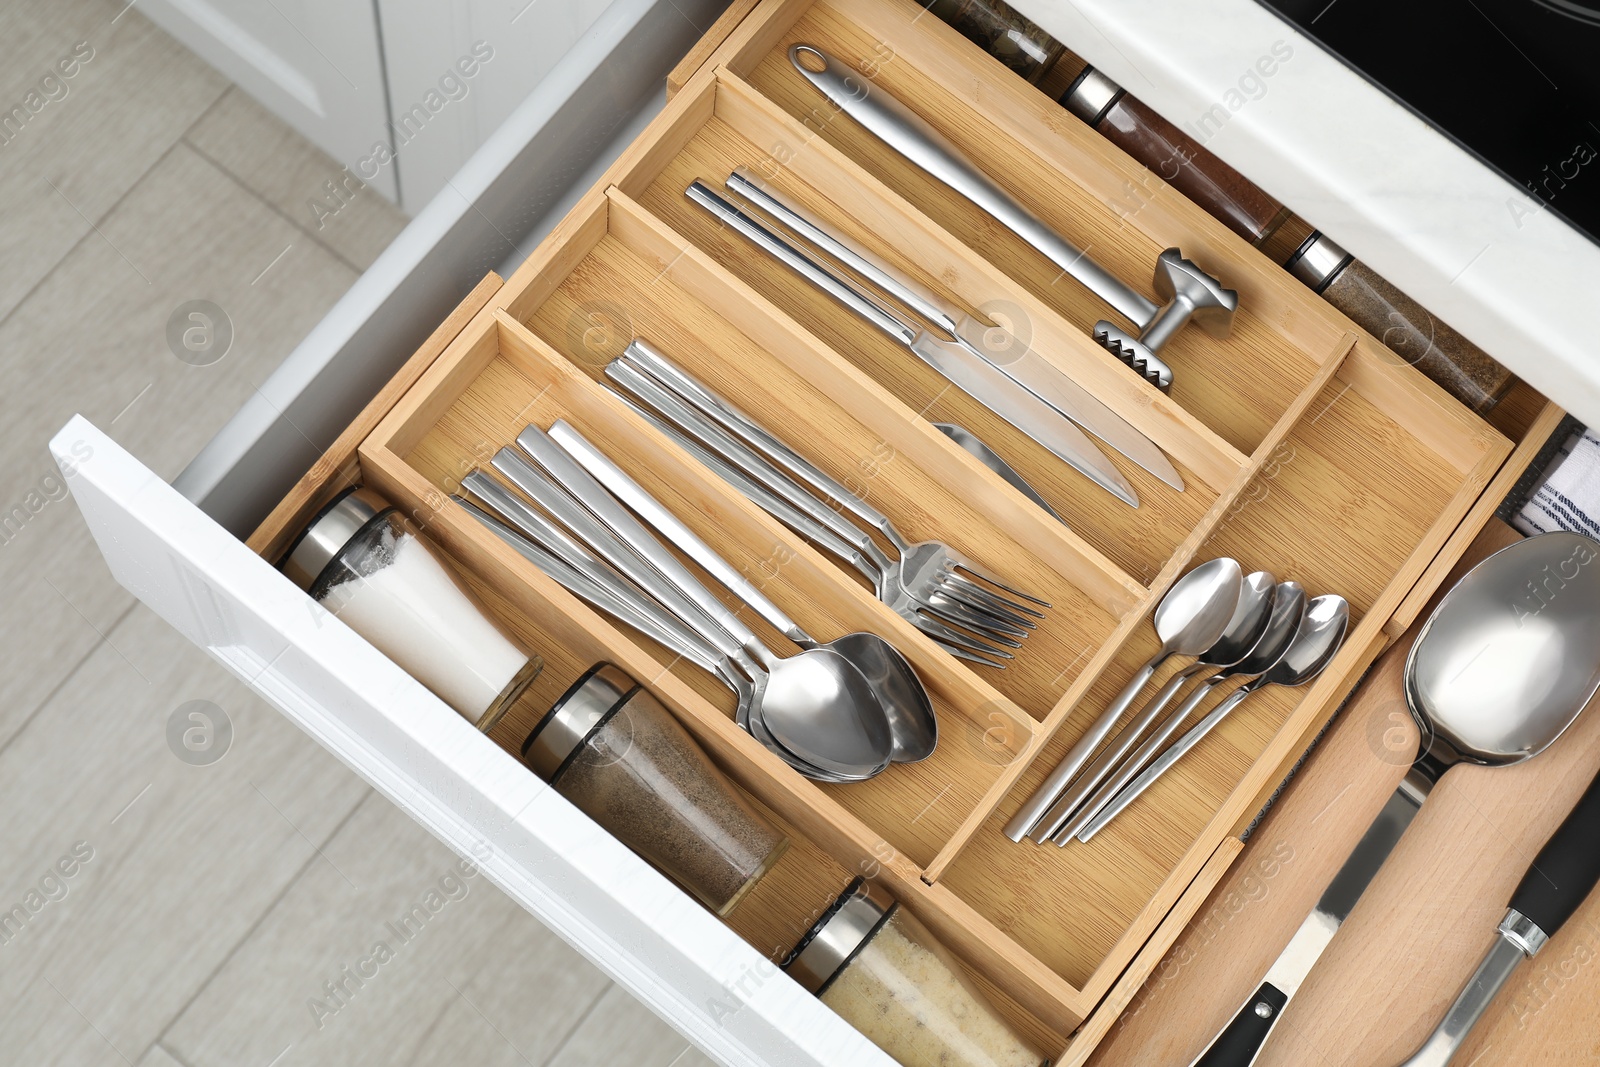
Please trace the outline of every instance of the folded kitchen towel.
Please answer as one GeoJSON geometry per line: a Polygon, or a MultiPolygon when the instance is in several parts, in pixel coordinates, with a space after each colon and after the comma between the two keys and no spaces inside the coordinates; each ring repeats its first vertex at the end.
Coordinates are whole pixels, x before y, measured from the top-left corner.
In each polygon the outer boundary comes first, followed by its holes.
{"type": "Polygon", "coordinates": [[[1512,524],[1523,533],[1531,535],[1557,530],[1564,530],[1600,538],[1600,435],[1591,429],[1581,429],[1565,440],[1549,466],[1547,476],[1513,518],[1512,524]]]}

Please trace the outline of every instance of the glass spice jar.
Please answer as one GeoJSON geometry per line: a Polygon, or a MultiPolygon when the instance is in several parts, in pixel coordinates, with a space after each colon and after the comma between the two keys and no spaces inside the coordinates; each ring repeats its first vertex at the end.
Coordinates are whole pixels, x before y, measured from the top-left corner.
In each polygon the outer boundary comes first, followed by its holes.
{"type": "Polygon", "coordinates": [[[591,668],[562,697],[528,737],[521,749],[524,763],[572,803],[717,914],[726,917],[787,850],[788,839],[759,815],[655,696],[618,667],[603,662],[591,668]]]}
{"type": "Polygon", "coordinates": [[[1289,271],[1374,336],[1401,359],[1434,381],[1479,415],[1491,410],[1508,392],[1515,379],[1510,371],[1359,260],[1321,233],[1313,233],[1285,264],[1289,271]]]}
{"type": "Polygon", "coordinates": [[[1065,51],[1063,45],[1001,0],[932,0],[925,5],[930,12],[965,36],[1013,71],[1032,83],[1041,81],[1065,51]]]}
{"type": "Polygon", "coordinates": [[[1086,67],[1061,98],[1062,105],[1246,240],[1259,246],[1288,219],[1290,211],[1182,131],[1092,67],[1086,67]]]}
{"type": "Polygon", "coordinates": [[[1221,222],[1266,253],[1408,363],[1480,415],[1490,411],[1505,395],[1516,380],[1509,370],[1408,296],[1202,146],[1196,138],[1170,123],[1091,66],[1085,68],[1060,99],[1060,103],[1221,222]]]}
{"type": "Polygon", "coordinates": [[[912,914],[881,889],[857,877],[784,960],[781,968],[871,1041],[905,1067],[1047,1067],[1048,1061],[1018,1036],[971,982],[951,953],[912,914]]]}
{"type": "Polygon", "coordinates": [[[355,487],[339,495],[314,518],[287,553],[281,565],[284,574],[483,732],[491,729],[524,692],[542,668],[542,659],[521,649],[503,633],[412,522],[370,489],[355,487]]]}

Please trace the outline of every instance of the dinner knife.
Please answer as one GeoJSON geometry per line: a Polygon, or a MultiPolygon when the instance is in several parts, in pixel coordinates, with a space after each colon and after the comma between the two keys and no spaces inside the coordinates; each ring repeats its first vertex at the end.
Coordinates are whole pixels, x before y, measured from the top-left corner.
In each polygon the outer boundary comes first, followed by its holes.
{"type": "Polygon", "coordinates": [[[745,167],[738,167],[727,180],[727,187],[884,290],[1084,429],[1173,488],[1184,491],[1184,481],[1164,452],[1143,434],[1095,396],[1033,350],[1013,332],[978,321],[789,200],[745,167]]]}
{"type": "Polygon", "coordinates": [[[684,195],[913,352],[933,369],[1062,460],[1129,505],[1137,508],[1140,502],[1133,488],[1099,448],[1070,420],[963,345],[937,339],[926,330],[910,326],[836,274],[772,232],[698,180],[689,185],[684,195]]]}

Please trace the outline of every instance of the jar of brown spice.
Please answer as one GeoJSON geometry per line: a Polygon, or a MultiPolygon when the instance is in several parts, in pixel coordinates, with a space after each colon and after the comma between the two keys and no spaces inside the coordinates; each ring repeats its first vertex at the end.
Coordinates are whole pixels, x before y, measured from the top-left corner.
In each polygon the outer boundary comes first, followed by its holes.
{"type": "Polygon", "coordinates": [[[582,811],[719,915],[727,915],[784,853],[788,839],[758,814],[654,695],[618,667],[605,662],[591,668],[564,694],[522,745],[523,762],[582,811]]]}

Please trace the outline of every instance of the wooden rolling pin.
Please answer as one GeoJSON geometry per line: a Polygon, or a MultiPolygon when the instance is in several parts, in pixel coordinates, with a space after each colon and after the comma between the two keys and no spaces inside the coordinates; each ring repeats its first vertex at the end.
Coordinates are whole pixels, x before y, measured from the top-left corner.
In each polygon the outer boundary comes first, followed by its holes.
{"type": "MultiPolygon", "coordinates": [[[[1534,760],[1508,768],[1458,767],[1443,779],[1289,1007],[1257,1062],[1257,1067],[1381,1067],[1402,1062],[1428,1034],[1472,973],[1528,864],[1600,768],[1600,716],[1592,706],[1559,742],[1534,760]]],[[[1401,696],[1402,670],[1419,623],[1383,655],[1261,825],[1231,870],[1090,1060],[1097,1067],[1185,1067],[1249,996],[1402,777],[1416,751],[1418,736],[1401,696]]],[[[1536,959],[1517,970],[1455,1060],[1476,1067],[1596,1062],[1600,1051],[1600,893],[1593,894],[1536,959]]],[[[1501,522],[1491,521],[1441,588],[1441,596],[1471,565],[1520,536],[1501,522]]]]}

